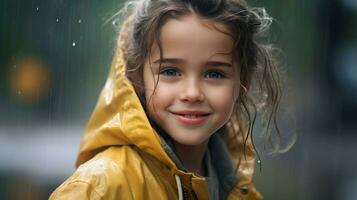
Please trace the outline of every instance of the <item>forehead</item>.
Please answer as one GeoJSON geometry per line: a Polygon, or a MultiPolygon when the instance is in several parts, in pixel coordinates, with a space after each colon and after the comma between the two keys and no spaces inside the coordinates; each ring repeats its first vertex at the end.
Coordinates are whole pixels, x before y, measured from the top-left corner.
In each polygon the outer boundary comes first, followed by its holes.
{"type": "Polygon", "coordinates": [[[231,38],[229,29],[224,25],[207,19],[204,19],[194,14],[183,16],[177,19],[170,19],[161,27],[160,34],[160,41],[163,49],[163,53],[166,54],[174,53],[177,55],[193,55],[198,56],[197,54],[203,57],[209,57],[218,54],[226,54],[232,52],[233,44],[232,36],[231,38]]]}

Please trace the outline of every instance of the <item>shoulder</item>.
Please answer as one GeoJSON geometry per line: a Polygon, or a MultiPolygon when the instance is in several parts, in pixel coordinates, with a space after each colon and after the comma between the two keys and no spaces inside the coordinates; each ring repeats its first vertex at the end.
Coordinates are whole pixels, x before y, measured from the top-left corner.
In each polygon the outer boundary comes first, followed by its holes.
{"type": "Polygon", "coordinates": [[[130,184],[133,180],[141,177],[142,175],[140,171],[134,170],[143,163],[142,159],[134,149],[129,146],[121,146],[119,147],[111,147],[100,153],[90,160],[79,166],[72,176],[67,179],[62,185],[57,188],[51,196],[50,199],[117,199],[119,194],[125,194],[125,199],[130,199],[130,194],[133,194],[131,184],[130,184]]]}

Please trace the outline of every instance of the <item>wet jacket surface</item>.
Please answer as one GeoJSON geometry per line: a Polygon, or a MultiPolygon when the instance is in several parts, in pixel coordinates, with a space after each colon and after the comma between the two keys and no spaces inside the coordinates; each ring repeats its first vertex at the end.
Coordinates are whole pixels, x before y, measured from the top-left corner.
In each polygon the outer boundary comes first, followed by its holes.
{"type": "MultiPolygon", "coordinates": [[[[154,200],[165,199],[177,199],[181,196],[185,199],[209,199],[208,183],[206,178],[182,169],[170,154],[170,148],[151,126],[137,95],[131,83],[125,75],[126,63],[120,47],[115,54],[111,70],[94,111],[84,132],[76,165],[77,170],[51,194],[50,199],[74,199],[78,200],[85,199],[150,199],[154,200]]],[[[219,193],[220,199],[262,199],[261,195],[257,192],[252,182],[255,161],[253,152],[248,152],[247,159],[242,160],[237,175],[234,175],[233,165],[227,147],[221,138],[215,134],[211,138],[209,144],[212,159],[219,178],[219,193]]],[[[119,39],[119,45],[122,49],[125,41],[119,39]]]]}

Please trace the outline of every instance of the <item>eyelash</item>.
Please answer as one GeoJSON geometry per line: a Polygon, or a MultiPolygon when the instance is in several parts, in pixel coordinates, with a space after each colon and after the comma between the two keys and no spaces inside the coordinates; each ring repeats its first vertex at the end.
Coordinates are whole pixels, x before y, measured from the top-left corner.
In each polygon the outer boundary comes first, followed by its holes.
{"type": "MultiPolygon", "coordinates": [[[[214,70],[207,71],[204,77],[208,79],[222,79],[227,77],[222,72],[214,70]],[[213,74],[216,77],[212,77],[213,74]]],[[[169,77],[181,76],[181,74],[177,69],[173,68],[165,68],[160,71],[160,75],[163,75],[169,77]]]]}
{"type": "Polygon", "coordinates": [[[211,70],[212,71],[208,71],[205,76],[205,78],[212,79],[222,79],[227,77],[224,75],[225,74],[219,71],[211,70]],[[212,78],[212,77],[210,78],[206,76],[209,76],[211,73],[211,75],[213,74],[217,77],[212,78]]]}
{"type": "Polygon", "coordinates": [[[160,75],[169,76],[177,76],[177,73],[179,77],[180,76],[182,75],[178,72],[179,71],[173,68],[165,68],[160,71],[160,75]],[[171,73],[175,73],[174,75],[172,74],[167,74],[171,72],[171,73]]]}

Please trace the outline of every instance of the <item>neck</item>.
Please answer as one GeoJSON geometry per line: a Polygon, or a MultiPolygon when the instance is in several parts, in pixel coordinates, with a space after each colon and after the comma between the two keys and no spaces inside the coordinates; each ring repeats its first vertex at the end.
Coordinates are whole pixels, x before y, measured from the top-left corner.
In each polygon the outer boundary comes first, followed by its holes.
{"type": "Polygon", "coordinates": [[[190,171],[198,174],[204,176],[205,172],[204,171],[203,161],[205,153],[207,148],[208,140],[201,144],[192,146],[188,145],[184,145],[174,142],[174,146],[175,152],[178,157],[186,168],[190,171]]]}

